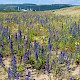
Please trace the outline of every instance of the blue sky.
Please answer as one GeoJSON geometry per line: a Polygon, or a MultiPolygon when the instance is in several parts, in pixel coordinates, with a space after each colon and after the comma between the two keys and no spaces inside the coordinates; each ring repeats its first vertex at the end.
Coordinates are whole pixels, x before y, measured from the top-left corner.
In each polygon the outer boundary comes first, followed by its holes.
{"type": "Polygon", "coordinates": [[[0,0],[0,4],[8,4],[17,3],[15,4],[21,3],[19,4],[25,3],[29,3],[42,4],[75,4],[80,5],[80,0],[0,0]]]}

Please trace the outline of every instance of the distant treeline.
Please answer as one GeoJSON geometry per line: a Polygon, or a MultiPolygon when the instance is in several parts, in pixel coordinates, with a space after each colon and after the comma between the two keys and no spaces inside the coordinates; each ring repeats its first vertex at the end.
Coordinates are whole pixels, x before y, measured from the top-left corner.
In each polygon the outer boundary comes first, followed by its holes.
{"type": "Polygon", "coordinates": [[[43,5],[29,4],[0,4],[0,11],[18,11],[25,10],[29,10],[36,11],[34,10],[39,11],[52,10],[63,8],[67,7],[71,7],[73,5],[65,4],[57,4],[47,5],[43,5]]]}
{"type": "Polygon", "coordinates": [[[19,12],[21,11],[13,10],[0,10],[0,12],[19,12]]]}

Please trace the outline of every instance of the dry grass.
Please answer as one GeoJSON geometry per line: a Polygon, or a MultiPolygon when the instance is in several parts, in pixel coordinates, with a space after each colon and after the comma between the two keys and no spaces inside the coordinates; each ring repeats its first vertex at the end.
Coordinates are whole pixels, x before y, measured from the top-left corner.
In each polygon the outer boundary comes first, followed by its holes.
{"type": "Polygon", "coordinates": [[[55,10],[54,14],[55,13],[56,14],[65,15],[78,16],[80,15],[80,6],[73,6],[75,7],[66,8],[55,10]]]}

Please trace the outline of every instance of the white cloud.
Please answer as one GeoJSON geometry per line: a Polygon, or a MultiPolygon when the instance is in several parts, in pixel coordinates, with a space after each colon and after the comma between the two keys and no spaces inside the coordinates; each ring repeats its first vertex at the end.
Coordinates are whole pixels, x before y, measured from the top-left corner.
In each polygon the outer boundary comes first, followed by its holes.
{"type": "Polygon", "coordinates": [[[53,0],[53,3],[57,3],[60,4],[58,3],[63,4],[80,4],[80,0],[53,0]]]}

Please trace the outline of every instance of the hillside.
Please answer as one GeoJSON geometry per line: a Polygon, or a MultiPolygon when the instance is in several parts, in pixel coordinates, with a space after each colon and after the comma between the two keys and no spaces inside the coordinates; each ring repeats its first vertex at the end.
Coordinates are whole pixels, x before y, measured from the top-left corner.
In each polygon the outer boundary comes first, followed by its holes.
{"type": "Polygon", "coordinates": [[[0,4],[0,9],[1,11],[6,10],[17,10],[15,11],[19,10],[17,11],[26,10],[34,10],[39,11],[52,10],[63,8],[67,7],[71,7],[73,5],[65,4],[54,4],[48,5],[44,5],[30,4],[0,4]]]}
{"type": "Polygon", "coordinates": [[[79,16],[80,14],[80,6],[74,6],[72,7],[60,9],[53,11],[55,14],[68,15],[75,16],[79,16]]]}

